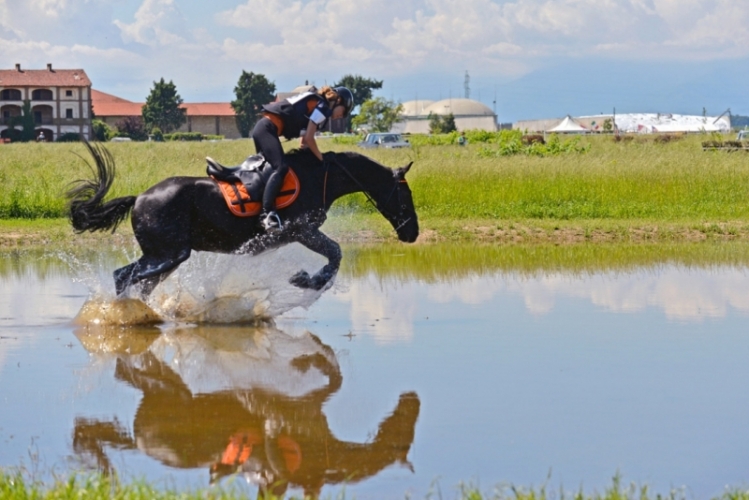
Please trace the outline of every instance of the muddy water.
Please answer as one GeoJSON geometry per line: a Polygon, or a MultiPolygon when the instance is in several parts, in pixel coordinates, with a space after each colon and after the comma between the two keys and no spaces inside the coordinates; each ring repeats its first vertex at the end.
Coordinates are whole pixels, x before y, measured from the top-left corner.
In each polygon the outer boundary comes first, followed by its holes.
{"type": "Polygon", "coordinates": [[[239,472],[242,487],[254,492],[258,484],[277,484],[277,493],[335,495],[343,491],[355,498],[420,498],[439,491],[451,498],[461,482],[475,482],[488,492],[497,484],[539,485],[548,479],[549,487],[591,491],[606,488],[615,472],[661,493],[683,485],[696,499],[720,494],[726,485],[744,485],[749,457],[749,362],[749,250],[743,246],[538,248],[396,247],[345,249],[345,265],[332,288],[322,293],[296,291],[284,281],[301,267],[312,271],[321,263],[297,247],[256,258],[199,256],[156,292],[149,304],[114,305],[109,272],[128,259],[127,252],[115,251],[78,255],[42,253],[7,254],[0,257],[0,466],[21,466],[42,474],[86,468],[115,471],[124,477],[145,477],[168,487],[189,488],[224,483],[239,472]],[[163,323],[133,325],[155,317],[163,323]]]}

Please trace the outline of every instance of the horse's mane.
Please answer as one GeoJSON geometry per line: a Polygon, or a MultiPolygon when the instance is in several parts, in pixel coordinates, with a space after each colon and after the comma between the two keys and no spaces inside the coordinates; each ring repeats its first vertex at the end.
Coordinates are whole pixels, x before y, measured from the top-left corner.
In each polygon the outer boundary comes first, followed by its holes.
{"type": "MultiPolygon", "coordinates": [[[[322,163],[307,149],[295,148],[286,152],[286,158],[292,166],[307,168],[312,167],[322,167],[322,163]]],[[[387,171],[393,171],[388,167],[383,165],[371,158],[357,152],[351,151],[335,152],[335,156],[340,160],[346,159],[351,160],[345,163],[356,162],[366,162],[371,165],[375,165],[387,171]]]]}

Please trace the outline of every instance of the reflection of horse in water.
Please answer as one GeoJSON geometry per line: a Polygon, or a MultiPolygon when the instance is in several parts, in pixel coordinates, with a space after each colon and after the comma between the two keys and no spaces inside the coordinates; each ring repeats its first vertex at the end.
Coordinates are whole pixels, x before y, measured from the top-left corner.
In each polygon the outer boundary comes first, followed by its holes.
{"type": "Polygon", "coordinates": [[[192,250],[225,253],[244,253],[255,254],[290,243],[297,242],[326,258],[329,262],[313,276],[301,270],[289,281],[300,288],[322,290],[336,274],[341,260],[340,246],[320,231],[328,210],[337,198],[356,192],[364,192],[393,227],[401,241],[414,242],[418,236],[418,222],[411,195],[405,176],[411,166],[391,170],[358,153],[326,153],[326,163],[321,163],[309,152],[300,152],[286,155],[299,180],[300,192],[293,204],[278,211],[285,221],[283,232],[266,234],[260,227],[258,216],[240,217],[231,214],[216,182],[208,177],[174,177],[163,180],[137,196],[126,196],[103,202],[115,177],[114,159],[104,147],[85,143],[96,164],[95,179],[78,181],[69,192],[71,224],[76,231],[114,230],[132,212],[132,227],[143,254],[137,261],[113,272],[118,296],[139,282],[143,298],[190,256],[192,250]]]}
{"type": "MultiPolygon", "coordinates": [[[[301,487],[307,496],[317,497],[324,485],[356,482],[372,476],[392,464],[408,464],[407,456],[413,441],[420,403],[416,393],[402,394],[393,412],[381,422],[374,439],[365,443],[342,442],[332,434],[321,406],[341,387],[342,377],[333,351],[312,334],[294,338],[273,329],[224,328],[193,328],[153,337],[149,346],[142,346],[144,336],[138,332],[133,339],[142,345],[119,345],[114,350],[141,350],[139,355],[118,355],[115,377],[143,393],[134,421],[132,435],[117,421],[77,418],[73,438],[74,449],[78,455],[94,459],[101,470],[112,469],[104,446],[119,449],[137,449],[173,468],[209,468],[212,482],[230,474],[241,473],[260,488],[260,494],[270,493],[281,495],[290,487],[301,487]]],[[[103,349],[99,338],[88,338],[83,330],[78,336],[89,350],[103,349]]]]}

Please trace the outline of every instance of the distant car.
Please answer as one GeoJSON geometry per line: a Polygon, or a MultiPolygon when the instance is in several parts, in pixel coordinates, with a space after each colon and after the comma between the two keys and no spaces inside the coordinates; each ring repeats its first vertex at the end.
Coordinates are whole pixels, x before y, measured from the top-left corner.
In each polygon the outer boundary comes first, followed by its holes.
{"type": "Polygon", "coordinates": [[[406,140],[404,140],[401,134],[395,133],[369,133],[362,142],[358,143],[358,146],[365,148],[386,148],[390,149],[411,147],[410,143],[406,140]]]}
{"type": "Polygon", "coordinates": [[[738,132],[738,135],[736,140],[740,141],[743,140],[749,140],[749,130],[742,130],[738,132]]]}

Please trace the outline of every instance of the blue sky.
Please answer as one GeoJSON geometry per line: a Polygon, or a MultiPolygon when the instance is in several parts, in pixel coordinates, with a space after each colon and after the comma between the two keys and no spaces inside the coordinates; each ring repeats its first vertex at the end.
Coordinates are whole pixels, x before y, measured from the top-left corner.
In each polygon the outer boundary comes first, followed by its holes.
{"type": "Polygon", "coordinates": [[[44,68],[48,62],[58,68],[85,68],[96,89],[142,102],[156,79],[172,80],[185,101],[229,101],[242,70],[265,74],[281,90],[289,90],[307,80],[316,84],[332,83],[347,73],[385,80],[379,95],[398,101],[463,97],[466,70],[470,76],[470,96],[497,110],[500,121],[610,112],[658,112],[718,115],[730,107],[733,113],[749,115],[749,0],[439,0],[210,0],[0,0],[0,67],[44,68]]]}

